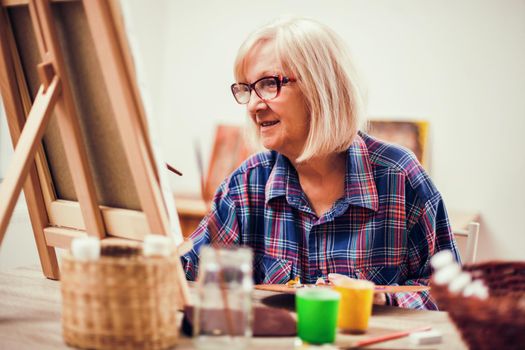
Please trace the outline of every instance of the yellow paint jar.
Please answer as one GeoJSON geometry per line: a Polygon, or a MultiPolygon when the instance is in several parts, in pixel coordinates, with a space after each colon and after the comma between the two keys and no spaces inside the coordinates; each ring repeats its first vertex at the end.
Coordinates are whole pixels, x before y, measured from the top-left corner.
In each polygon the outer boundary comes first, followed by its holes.
{"type": "Polygon", "coordinates": [[[374,283],[366,280],[352,280],[350,281],[345,281],[335,286],[335,290],[340,293],[341,297],[339,307],[338,326],[341,331],[356,334],[365,333],[368,327],[369,320],[372,311],[374,291],[374,283]]]}

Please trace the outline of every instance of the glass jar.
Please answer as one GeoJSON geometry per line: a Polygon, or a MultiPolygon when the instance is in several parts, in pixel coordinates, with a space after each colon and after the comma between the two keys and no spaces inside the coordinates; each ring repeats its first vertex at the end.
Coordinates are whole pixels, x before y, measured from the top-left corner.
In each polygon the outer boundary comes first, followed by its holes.
{"type": "Polygon", "coordinates": [[[193,334],[195,344],[198,349],[247,349],[252,333],[252,293],[253,289],[252,268],[253,255],[250,248],[217,248],[206,246],[201,249],[200,255],[199,272],[197,283],[197,297],[195,301],[193,334]]]}

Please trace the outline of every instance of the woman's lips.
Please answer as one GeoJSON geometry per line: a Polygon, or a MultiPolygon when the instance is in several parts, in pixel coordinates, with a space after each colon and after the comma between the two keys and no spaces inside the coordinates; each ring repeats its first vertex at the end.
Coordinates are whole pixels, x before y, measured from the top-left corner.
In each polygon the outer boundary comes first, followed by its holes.
{"type": "Polygon", "coordinates": [[[273,129],[277,127],[277,126],[280,122],[277,120],[273,121],[266,121],[259,124],[260,126],[260,130],[261,134],[264,134],[271,133],[273,129]]]}
{"type": "Polygon", "coordinates": [[[261,122],[260,125],[262,128],[267,128],[275,125],[279,123],[279,121],[277,120],[273,121],[269,121],[261,122]]]}

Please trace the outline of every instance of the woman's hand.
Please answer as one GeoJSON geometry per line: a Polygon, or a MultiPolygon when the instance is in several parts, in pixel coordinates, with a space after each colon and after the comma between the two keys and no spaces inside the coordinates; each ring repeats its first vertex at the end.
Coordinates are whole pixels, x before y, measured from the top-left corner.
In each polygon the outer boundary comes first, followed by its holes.
{"type": "Polygon", "coordinates": [[[375,293],[373,303],[376,305],[386,305],[386,297],[385,293],[375,293]]]}
{"type": "MultiPolygon", "coordinates": [[[[335,273],[331,273],[329,274],[328,275],[328,279],[331,283],[335,285],[344,283],[345,279],[347,281],[356,281],[356,279],[353,279],[347,276],[335,273]]],[[[385,293],[375,293],[373,303],[377,305],[386,305],[386,297],[385,293]]]]}
{"type": "Polygon", "coordinates": [[[328,281],[333,284],[336,285],[344,283],[344,281],[348,281],[350,282],[355,281],[357,280],[344,275],[336,273],[329,273],[328,276],[328,281]]]}

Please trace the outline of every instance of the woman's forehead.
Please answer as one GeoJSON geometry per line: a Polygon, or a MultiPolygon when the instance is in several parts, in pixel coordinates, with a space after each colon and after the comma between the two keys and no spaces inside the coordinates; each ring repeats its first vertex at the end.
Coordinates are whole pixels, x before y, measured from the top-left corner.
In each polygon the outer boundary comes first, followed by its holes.
{"type": "Polygon", "coordinates": [[[253,46],[244,59],[243,65],[240,78],[244,80],[253,81],[264,76],[284,75],[283,66],[275,46],[271,40],[257,43],[253,46]]]}

